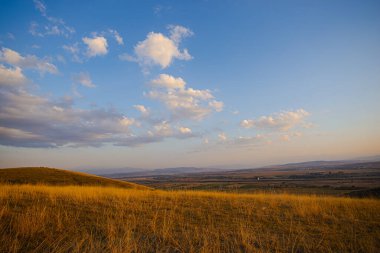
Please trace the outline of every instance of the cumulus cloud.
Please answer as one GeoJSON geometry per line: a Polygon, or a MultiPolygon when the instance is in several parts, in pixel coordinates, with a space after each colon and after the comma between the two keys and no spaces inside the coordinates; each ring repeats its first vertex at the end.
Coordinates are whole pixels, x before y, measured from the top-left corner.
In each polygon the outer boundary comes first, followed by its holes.
{"type": "Polygon", "coordinates": [[[148,131],[148,137],[155,139],[172,138],[182,139],[185,138],[189,138],[197,136],[197,135],[193,133],[191,129],[187,127],[183,127],[173,128],[168,121],[161,121],[154,125],[152,129],[148,131]]]}
{"type": "Polygon", "coordinates": [[[76,74],[73,76],[73,80],[74,82],[82,85],[86,87],[93,88],[97,86],[92,82],[92,81],[89,74],[86,72],[79,72],[81,73],[76,74]]]}
{"type": "Polygon", "coordinates": [[[136,124],[136,123],[135,119],[126,117],[127,116],[122,116],[124,117],[120,120],[120,124],[126,127],[129,127],[135,124],[136,124]]]}
{"type": "Polygon", "coordinates": [[[0,133],[0,144],[5,145],[28,147],[52,147],[84,145],[96,146],[105,143],[109,143],[116,142],[118,138],[127,138],[130,134],[130,128],[134,122],[132,119],[126,118],[123,114],[111,109],[103,109],[89,110],[74,108],[70,101],[54,101],[28,93],[25,89],[2,89],[0,92],[0,126],[3,129],[0,133]]]}
{"type": "Polygon", "coordinates": [[[92,38],[86,37],[82,38],[83,42],[87,45],[87,56],[90,57],[98,56],[102,55],[106,55],[108,52],[108,46],[106,38],[102,36],[96,36],[92,38]]]}
{"type": "Polygon", "coordinates": [[[188,134],[191,134],[192,132],[193,131],[189,128],[185,127],[180,127],[179,130],[181,134],[186,134],[184,135],[188,134]]]}
{"type": "Polygon", "coordinates": [[[47,59],[41,59],[33,55],[29,55],[23,56],[21,55],[17,52],[8,48],[2,48],[0,52],[0,62],[2,62],[11,65],[15,67],[23,68],[27,68],[36,70],[43,74],[46,72],[53,74],[59,73],[58,72],[58,68],[47,59]]]}
{"type": "Polygon", "coordinates": [[[214,100],[208,103],[210,107],[215,109],[216,112],[220,112],[222,111],[224,106],[223,102],[214,100]]]}
{"type": "Polygon", "coordinates": [[[150,32],[147,36],[145,40],[138,42],[134,49],[135,56],[123,55],[119,59],[125,60],[134,61],[138,62],[141,66],[146,67],[157,65],[161,66],[162,69],[167,68],[171,64],[174,59],[185,60],[189,60],[193,57],[189,54],[187,49],[179,50],[179,44],[183,38],[191,36],[193,33],[188,29],[184,27],[180,26],[169,26],[169,37],[161,33],[150,32]]]}
{"type": "Polygon", "coordinates": [[[154,132],[149,132],[152,133],[154,135],[164,137],[164,136],[168,136],[172,135],[172,128],[169,123],[170,122],[164,121],[163,121],[154,126],[154,132]]]}
{"type": "Polygon", "coordinates": [[[19,85],[25,83],[27,79],[26,78],[23,74],[21,69],[20,67],[8,68],[1,64],[0,65],[0,86],[5,85],[19,85]]]}
{"type": "Polygon", "coordinates": [[[241,121],[240,125],[245,128],[252,128],[271,129],[283,131],[287,131],[290,129],[303,124],[306,117],[310,115],[310,113],[303,109],[300,109],[292,111],[285,111],[271,115],[267,116],[262,116],[257,119],[246,119],[241,121]]]}
{"type": "Polygon", "coordinates": [[[119,146],[137,146],[149,143],[158,142],[168,138],[176,138],[180,139],[195,137],[187,128],[173,129],[168,121],[162,121],[153,125],[149,123],[143,129],[137,128],[140,124],[136,119],[127,116],[120,112],[113,109],[102,108],[94,109],[83,109],[74,107],[72,98],[67,98],[55,100],[44,97],[31,94],[27,91],[25,86],[21,84],[17,86],[10,85],[1,87],[0,92],[0,145],[14,146],[19,147],[61,147],[68,146],[72,147],[91,146],[100,146],[104,144],[111,144],[119,146]],[[150,131],[144,131],[147,127],[150,131]]]}
{"type": "Polygon", "coordinates": [[[41,1],[37,0],[34,0],[35,7],[46,20],[46,24],[40,25],[37,22],[33,22],[30,24],[29,31],[33,36],[38,36],[42,37],[48,35],[59,35],[67,37],[75,32],[74,28],[67,26],[63,20],[64,19],[54,17],[47,14],[47,8],[45,4],[41,1]]]}
{"type": "Polygon", "coordinates": [[[186,84],[182,78],[178,78],[168,75],[161,75],[152,81],[153,90],[149,91],[146,95],[148,97],[162,102],[171,112],[174,118],[185,118],[198,120],[202,119],[213,111],[222,111],[223,103],[215,100],[210,90],[199,90],[191,88],[186,88],[186,84]]]}
{"type": "Polygon", "coordinates": [[[137,110],[144,116],[148,116],[150,112],[148,108],[147,108],[143,105],[134,105],[133,107],[137,110]]]}
{"type": "Polygon", "coordinates": [[[181,78],[180,77],[176,78],[170,75],[166,74],[160,74],[159,77],[151,81],[152,84],[155,85],[166,88],[173,89],[182,89],[184,88],[186,84],[184,80],[181,78]]]}

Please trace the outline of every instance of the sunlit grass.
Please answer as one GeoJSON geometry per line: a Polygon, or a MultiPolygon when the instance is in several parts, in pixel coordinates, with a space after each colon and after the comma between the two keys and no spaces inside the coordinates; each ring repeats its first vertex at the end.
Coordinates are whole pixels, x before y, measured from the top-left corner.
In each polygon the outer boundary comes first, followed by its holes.
{"type": "Polygon", "coordinates": [[[255,194],[233,194],[214,192],[194,192],[188,191],[174,192],[83,186],[9,185],[1,185],[0,190],[0,252],[169,252],[378,252],[380,245],[380,201],[376,200],[310,196],[255,194]]]}

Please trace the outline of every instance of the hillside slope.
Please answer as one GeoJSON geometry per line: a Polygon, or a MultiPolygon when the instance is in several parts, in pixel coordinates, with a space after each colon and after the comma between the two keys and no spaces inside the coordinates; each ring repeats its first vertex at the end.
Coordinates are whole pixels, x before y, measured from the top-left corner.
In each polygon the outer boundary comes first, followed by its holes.
{"type": "Polygon", "coordinates": [[[150,189],[144,186],[133,183],[106,178],[83,173],[74,172],[65,170],[41,167],[26,167],[24,168],[18,168],[0,169],[0,183],[13,184],[35,184],[58,185],[71,185],[94,186],[99,186],[118,187],[122,188],[145,189],[150,189]]]}

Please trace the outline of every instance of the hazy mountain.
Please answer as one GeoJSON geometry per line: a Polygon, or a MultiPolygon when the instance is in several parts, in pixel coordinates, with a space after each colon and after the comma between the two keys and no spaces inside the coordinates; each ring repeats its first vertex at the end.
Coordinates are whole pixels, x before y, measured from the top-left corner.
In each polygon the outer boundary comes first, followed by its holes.
{"type": "Polygon", "coordinates": [[[148,169],[136,168],[128,167],[125,167],[121,168],[105,168],[81,169],[74,169],[75,171],[98,175],[116,174],[129,173],[134,173],[138,172],[149,171],[148,169]]]}
{"type": "Polygon", "coordinates": [[[217,172],[224,171],[223,169],[215,168],[209,168],[187,167],[176,167],[174,168],[165,168],[149,170],[131,171],[125,171],[117,173],[110,173],[102,174],[104,176],[115,178],[134,177],[155,176],[171,175],[190,174],[196,173],[217,172]]]}
{"type": "Polygon", "coordinates": [[[121,168],[105,168],[83,169],[75,169],[78,171],[98,175],[114,178],[141,177],[150,176],[162,176],[166,175],[170,176],[174,175],[189,174],[221,172],[232,172],[236,173],[241,172],[269,170],[278,171],[306,170],[310,169],[327,168],[333,168],[338,169],[342,166],[353,165],[361,163],[380,161],[380,156],[371,156],[373,157],[368,157],[349,160],[327,161],[311,161],[295,163],[291,163],[252,168],[238,169],[234,170],[226,168],[210,168],[188,167],[161,168],[155,169],[149,169],[125,167],[121,168]]]}

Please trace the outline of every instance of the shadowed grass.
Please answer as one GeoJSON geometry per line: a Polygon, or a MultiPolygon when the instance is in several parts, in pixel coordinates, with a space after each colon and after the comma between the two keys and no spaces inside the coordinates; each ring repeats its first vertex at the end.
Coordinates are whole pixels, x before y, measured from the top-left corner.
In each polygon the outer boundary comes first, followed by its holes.
{"type": "Polygon", "coordinates": [[[178,192],[150,191],[104,187],[72,186],[14,185],[1,185],[0,191],[0,252],[378,252],[380,245],[380,201],[369,199],[354,199],[329,197],[259,194],[234,194],[210,192],[198,192],[184,191],[178,192]]]}

